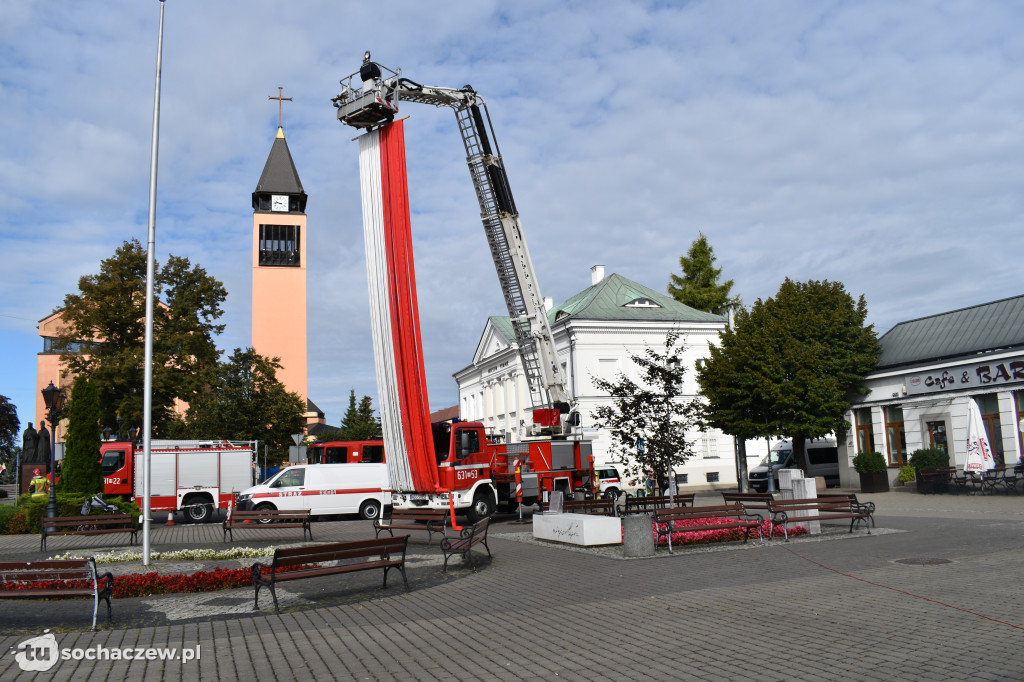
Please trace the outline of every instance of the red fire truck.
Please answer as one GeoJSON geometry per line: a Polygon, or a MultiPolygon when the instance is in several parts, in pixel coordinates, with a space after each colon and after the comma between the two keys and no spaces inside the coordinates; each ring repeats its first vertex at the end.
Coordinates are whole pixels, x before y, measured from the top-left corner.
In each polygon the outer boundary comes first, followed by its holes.
{"type": "Polygon", "coordinates": [[[336,441],[316,442],[307,446],[307,464],[362,463],[381,463],[385,462],[384,444],[383,440],[369,440],[367,441],[336,441]]]}
{"type": "MultiPolygon", "coordinates": [[[[548,491],[561,490],[568,494],[593,482],[591,443],[566,438],[577,419],[557,352],[544,303],[484,99],[468,85],[458,89],[422,85],[372,61],[367,51],[360,70],[341,80],[342,90],[333,100],[339,122],[368,132],[392,124],[403,101],[453,108],[467,155],[466,159],[480,207],[483,225],[506,304],[530,393],[533,423],[547,438],[508,444],[494,443],[487,438],[482,424],[474,422],[432,424],[433,447],[437,470],[438,490],[393,490],[394,508],[419,507],[442,508],[451,505],[466,512],[473,521],[492,513],[497,505],[514,506],[516,498],[516,460],[520,463],[523,502],[533,501],[548,491]]],[[[414,334],[419,321],[401,318],[395,323],[402,324],[401,334],[414,334]]],[[[400,423],[400,419],[391,420],[389,402],[381,400],[382,423],[400,423]]],[[[378,376],[388,376],[387,362],[378,358],[378,376]]],[[[425,459],[417,451],[415,468],[422,469],[425,459]]]]}
{"type": "MultiPolygon", "coordinates": [[[[151,444],[151,510],[156,511],[183,511],[187,519],[195,523],[202,523],[209,520],[215,508],[228,508],[233,502],[235,494],[255,484],[255,463],[256,442],[183,440],[154,440],[151,444]]],[[[143,443],[124,441],[102,443],[100,450],[105,495],[132,499],[141,507],[143,503],[143,443]]]]}

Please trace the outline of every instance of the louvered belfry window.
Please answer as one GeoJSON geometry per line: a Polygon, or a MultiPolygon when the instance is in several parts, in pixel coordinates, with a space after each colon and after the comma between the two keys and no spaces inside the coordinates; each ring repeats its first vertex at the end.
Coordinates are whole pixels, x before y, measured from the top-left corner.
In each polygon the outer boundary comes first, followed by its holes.
{"type": "Polygon", "coordinates": [[[296,267],[300,266],[300,229],[298,225],[278,225],[260,224],[259,229],[259,266],[270,266],[296,267]]]}

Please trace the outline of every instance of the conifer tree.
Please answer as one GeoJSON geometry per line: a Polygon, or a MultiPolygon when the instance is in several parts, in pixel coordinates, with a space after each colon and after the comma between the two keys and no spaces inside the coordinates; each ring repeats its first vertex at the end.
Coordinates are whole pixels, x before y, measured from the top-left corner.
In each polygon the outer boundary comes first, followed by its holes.
{"type": "Polygon", "coordinates": [[[731,301],[730,293],[734,280],[729,280],[720,284],[721,268],[714,268],[716,259],[711,246],[703,233],[699,233],[699,237],[691,245],[686,256],[680,256],[680,265],[683,272],[682,276],[671,274],[667,292],[676,300],[695,309],[718,314],[731,301]]]}
{"type": "Polygon", "coordinates": [[[100,411],[98,393],[95,383],[85,376],[77,376],[74,381],[67,413],[68,419],[65,456],[60,472],[59,492],[85,494],[90,496],[102,491],[103,485],[99,456],[101,442],[100,433],[100,411]]]}

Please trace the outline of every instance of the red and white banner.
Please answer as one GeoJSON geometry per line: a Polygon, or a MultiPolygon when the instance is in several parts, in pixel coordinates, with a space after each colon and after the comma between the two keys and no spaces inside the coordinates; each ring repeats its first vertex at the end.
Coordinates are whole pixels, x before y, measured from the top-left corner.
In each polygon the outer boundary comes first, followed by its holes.
{"type": "Polygon", "coordinates": [[[398,121],[359,137],[359,153],[364,232],[375,365],[386,460],[394,491],[431,493],[439,490],[429,418],[429,409],[420,335],[405,160],[403,121],[398,121]]]}

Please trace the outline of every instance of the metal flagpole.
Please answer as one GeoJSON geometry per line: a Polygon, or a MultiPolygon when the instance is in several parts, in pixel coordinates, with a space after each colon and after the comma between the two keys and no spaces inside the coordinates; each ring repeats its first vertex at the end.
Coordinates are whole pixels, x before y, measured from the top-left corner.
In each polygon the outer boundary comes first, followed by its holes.
{"type": "Polygon", "coordinates": [[[160,0],[160,13],[155,80],[149,198],[147,269],[145,319],[143,442],[143,565],[150,566],[151,486],[152,371],[154,300],[156,211],[158,144],[164,13],[164,0],[160,0]]]}

